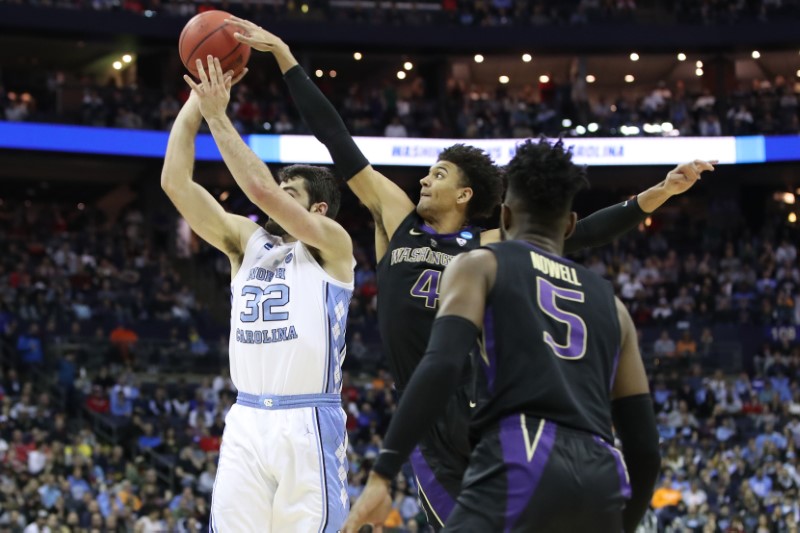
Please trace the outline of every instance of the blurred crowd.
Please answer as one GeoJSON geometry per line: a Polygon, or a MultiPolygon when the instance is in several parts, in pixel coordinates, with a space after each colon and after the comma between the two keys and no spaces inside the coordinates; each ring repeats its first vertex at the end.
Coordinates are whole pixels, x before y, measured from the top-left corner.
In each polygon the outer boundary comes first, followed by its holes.
{"type": "MultiPolygon", "coordinates": [[[[0,376],[0,532],[86,531],[189,532],[207,528],[208,510],[225,416],[236,395],[225,367],[225,348],[223,324],[214,323],[181,274],[181,247],[172,242],[175,225],[129,207],[112,218],[91,204],[79,208],[33,202],[13,207],[9,201],[0,206],[0,241],[7,252],[0,263],[0,318],[2,369],[0,376]],[[141,343],[155,337],[185,358],[213,353],[214,373],[168,374],[142,355],[141,343]]],[[[758,350],[733,365],[720,329],[732,324],[742,333],[749,325],[798,332],[800,280],[796,229],[777,208],[757,230],[746,225],[733,199],[715,198],[700,213],[678,208],[664,211],[621,240],[577,257],[587,267],[611,280],[636,319],[650,376],[662,441],[663,469],[652,504],[648,531],[737,532],[781,533],[799,530],[800,346],[792,335],[758,341],[758,350]]],[[[397,403],[392,380],[381,359],[375,320],[376,278],[368,225],[346,218],[357,240],[356,292],[349,312],[349,340],[342,395],[350,441],[350,496],[357,499],[397,403]]],[[[394,504],[387,526],[396,531],[424,531],[425,519],[416,499],[413,474],[406,468],[393,484],[394,504]]],[[[208,278],[219,277],[222,288],[230,274],[205,246],[187,244],[208,278]]]]}
{"type": "MultiPolygon", "coordinates": [[[[335,104],[352,134],[369,136],[444,138],[522,138],[540,135],[595,136],[695,136],[800,134],[799,86],[789,74],[740,84],[728,94],[689,90],[681,79],[674,83],[659,82],[636,92],[593,94],[584,82],[551,79],[519,88],[482,87],[451,78],[441,101],[432,97],[422,77],[344,84],[329,79],[319,80],[321,87],[335,104]]],[[[112,81],[100,86],[87,78],[75,79],[62,72],[50,73],[46,84],[34,87],[10,80],[0,88],[0,115],[9,121],[63,122],[95,126],[134,129],[168,130],[189,93],[183,88],[168,94],[144,90],[135,85],[119,86],[112,81]],[[64,100],[74,101],[73,105],[64,107],[64,100]]],[[[233,91],[229,114],[241,133],[300,134],[309,133],[281,83],[263,72],[254,72],[233,91]]]]}
{"type": "Polygon", "coordinates": [[[606,23],[627,23],[644,21],[677,22],[688,24],[730,24],[747,20],[767,21],[800,16],[800,8],[795,0],[676,0],[664,2],[644,2],[638,8],[636,0],[422,0],[410,3],[379,1],[338,0],[280,0],[253,3],[224,0],[217,1],[199,0],[192,2],[166,0],[3,0],[9,3],[21,3],[60,8],[126,11],[148,16],[174,16],[187,17],[209,9],[221,9],[259,22],[298,18],[353,23],[407,25],[415,26],[431,24],[461,26],[516,26],[575,25],[606,23]]]}

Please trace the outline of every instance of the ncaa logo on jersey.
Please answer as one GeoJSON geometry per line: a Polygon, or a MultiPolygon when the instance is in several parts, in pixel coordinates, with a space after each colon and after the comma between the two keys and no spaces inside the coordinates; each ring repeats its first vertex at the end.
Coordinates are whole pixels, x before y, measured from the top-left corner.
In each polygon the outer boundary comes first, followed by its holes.
{"type": "Polygon", "coordinates": [[[456,240],[459,245],[463,247],[467,242],[467,240],[463,238],[459,237],[457,237],[456,240]]]}
{"type": "Polygon", "coordinates": [[[271,399],[264,399],[263,402],[264,406],[268,408],[272,407],[273,405],[273,400],[271,399]]]}
{"type": "Polygon", "coordinates": [[[292,261],[293,257],[293,253],[289,253],[285,258],[285,263],[288,264],[292,261]]]}

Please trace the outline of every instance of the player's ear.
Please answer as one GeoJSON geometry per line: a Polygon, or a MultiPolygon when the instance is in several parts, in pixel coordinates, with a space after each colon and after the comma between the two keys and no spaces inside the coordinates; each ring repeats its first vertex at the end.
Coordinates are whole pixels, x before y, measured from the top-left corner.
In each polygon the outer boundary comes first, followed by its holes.
{"type": "Polygon", "coordinates": [[[310,207],[309,211],[313,213],[317,213],[323,215],[321,216],[326,216],[328,208],[328,204],[325,202],[317,202],[310,207]]]}
{"type": "Polygon", "coordinates": [[[577,213],[573,211],[569,213],[567,224],[565,232],[565,240],[571,237],[575,231],[577,224],[578,217],[577,213]]]}
{"type": "Polygon", "coordinates": [[[465,187],[460,189],[457,198],[457,203],[461,204],[469,201],[473,196],[473,189],[470,187],[465,187]]]}

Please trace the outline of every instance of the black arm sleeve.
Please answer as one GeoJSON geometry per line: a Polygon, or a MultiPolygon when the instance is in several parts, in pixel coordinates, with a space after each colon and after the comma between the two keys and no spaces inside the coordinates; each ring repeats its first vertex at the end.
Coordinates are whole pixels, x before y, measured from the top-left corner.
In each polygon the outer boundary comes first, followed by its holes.
{"type": "Polygon", "coordinates": [[[564,242],[565,254],[575,252],[585,248],[597,247],[608,243],[633,229],[646,219],[648,215],[640,207],[636,198],[602,209],[577,222],[575,231],[571,237],[564,242]]]}
{"type": "Polygon", "coordinates": [[[622,452],[626,463],[631,485],[632,494],[623,511],[623,523],[625,533],[634,533],[650,504],[660,468],[659,438],[652,399],[649,394],[641,394],[618,399],[612,402],[612,418],[623,448],[622,452]]]}
{"type": "Polygon", "coordinates": [[[347,180],[370,164],[357,146],[336,109],[307,75],[300,65],[296,65],[285,73],[284,78],[293,99],[304,121],[316,138],[326,146],[339,173],[347,180]]]}
{"type": "Polygon", "coordinates": [[[414,447],[440,416],[445,412],[448,400],[456,391],[464,365],[479,333],[478,328],[470,321],[462,317],[452,315],[435,319],[426,353],[413,375],[403,394],[397,410],[388,428],[381,452],[373,468],[375,472],[388,479],[393,479],[401,469],[414,447]]]}

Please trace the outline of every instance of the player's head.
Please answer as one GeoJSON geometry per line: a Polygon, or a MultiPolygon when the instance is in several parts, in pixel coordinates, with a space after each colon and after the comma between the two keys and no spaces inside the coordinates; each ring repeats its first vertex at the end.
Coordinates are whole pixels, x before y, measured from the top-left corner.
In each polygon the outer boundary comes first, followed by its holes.
{"type": "Polygon", "coordinates": [[[542,138],[537,143],[528,140],[517,147],[516,153],[506,168],[507,188],[501,214],[501,231],[512,238],[526,232],[533,232],[560,242],[573,231],[577,218],[572,209],[573,198],[581,190],[587,187],[586,168],[573,164],[571,151],[567,150],[561,140],[553,144],[542,138]]]}
{"type": "MultiPolygon", "coordinates": [[[[341,201],[341,192],[336,178],[328,168],[308,165],[292,165],[279,170],[277,174],[277,180],[281,187],[286,191],[306,209],[310,212],[319,214],[334,219],[338,213],[341,201]]],[[[278,223],[271,219],[265,224],[265,229],[273,235],[282,236],[287,233],[278,223]]]]}
{"type": "Polygon", "coordinates": [[[455,209],[463,212],[465,220],[474,220],[490,216],[502,198],[503,183],[501,171],[483,150],[462,144],[455,144],[440,153],[436,164],[432,166],[429,172],[420,182],[422,187],[417,212],[424,218],[435,217],[455,209]]]}

